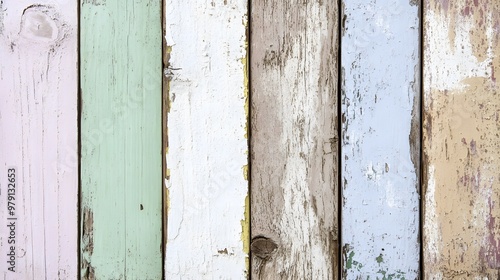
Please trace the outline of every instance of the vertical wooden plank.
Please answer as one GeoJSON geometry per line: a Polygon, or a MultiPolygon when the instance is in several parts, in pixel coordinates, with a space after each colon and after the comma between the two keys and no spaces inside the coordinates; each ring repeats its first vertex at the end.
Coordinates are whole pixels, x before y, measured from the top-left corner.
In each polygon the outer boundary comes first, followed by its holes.
{"type": "Polygon", "coordinates": [[[82,236],[81,245],[82,253],[81,274],[83,279],[160,279],[162,275],[162,243],[161,154],[161,86],[162,80],[161,1],[155,0],[140,1],[98,0],[82,0],[81,5],[81,31],[82,143],[81,173],[82,193],[81,211],[82,223],[82,236]]]}
{"type": "Polygon", "coordinates": [[[338,199],[337,193],[338,151],[337,119],[338,1],[283,1],[273,0],[252,2],[251,39],[251,87],[252,91],[251,106],[251,156],[252,170],[251,175],[252,279],[336,279],[338,275],[338,225],[337,221],[338,199]]]}
{"type": "Polygon", "coordinates": [[[0,1],[0,189],[0,256],[0,279],[73,279],[77,277],[77,264],[78,216],[77,205],[78,183],[77,139],[77,1],[53,0],[36,1],[24,0],[20,1],[0,1]]]}
{"type": "Polygon", "coordinates": [[[468,0],[450,1],[432,0],[426,2],[424,10],[424,119],[423,135],[425,203],[423,241],[425,279],[498,279],[500,275],[500,234],[499,230],[500,208],[500,124],[499,120],[500,110],[499,86],[496,75],[500,70],[500,2],[488,0],[468,0]]]}
{"type": "Polygon", "coordinates": [[[165,270],[167,279],[245,279],[248,269],[248,194],[247,169],[248,163],[247,124],[246,46],[247,0],[228,1],[224,0],[199,1],[165,0],[166,39],[166,67],[165,72],[168,95],[168,138],[166,159],[167,171],[166,179],[168,216],[167,242],[165,270]]]}
{"type": "Polygon", "coordinates": [[[344,279],[417,279],[419,274],[419,197],[420,123],[419,12],[418,1],[398,0],[386,1],[344,0],[343,4],[342,49],[342,165],[342,246],[343,262],[342,273],[344,279]]]}

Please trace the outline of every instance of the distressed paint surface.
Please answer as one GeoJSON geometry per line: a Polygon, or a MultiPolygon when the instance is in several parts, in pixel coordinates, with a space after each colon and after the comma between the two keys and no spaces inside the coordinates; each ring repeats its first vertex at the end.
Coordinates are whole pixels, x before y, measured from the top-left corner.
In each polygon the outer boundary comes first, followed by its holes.
{"type": "Polygon", "coordinates": [[[273,0],[252,2],[251,39],[251,187],[252,279],[337,279],[339,266],[338,253],[338,187],[337,83],[338,37],[338,1],[281,1],[273,0]]]}
{"type": "Polygon", "coordinates": [[[82,224],[81,255],[81,278],[89,279],[160,279],[162,275],[162,171],[161,118],[162,50],[161,2],[154,0],[143,1],[95,0],[83,0],[81,4],[81,82],[82,107],[81,134],[82,147],[81,156],[81,188],[82,192],[81,211],[82,224]]]}
{"type": "Polygon", "coordinates": [[[424,275],[426,279],[498,279],[500,275],[500,233],[499,229],[500,215],[500,108],[499,87],[496,76],[500,69],[500,1],[474,0],[444,1],[432,0],[426,2],[424,9],[424,99],[423,146],[424,220],[423,241],[424,275]]]}
{"type": "Polygon", "coordinates": [[[342,251],[343,261],[342,274],[344,279],[417,279],[419,274],[419,163],[420,159],[419,104],[420,95],[419,15],[419,6],[413,1],[401,0],[383,1],[347,0],[343,2],[342,51],[341,59],[342,75],[342,153],[341,157],[342,189],[342,251]]]}
{"type": "Polygon", "coordinates": [[[77,132],[77,3],[73,1],[32,1],[0,1],[0,191],[0,259],[0,279],[75,279],[77,275],[78,214],[77,209],[78,179],[77,132]],[[8,210],[8,168],[15,168],[15,193],[12,208],[8,210]],[[14,245],[15,265],[7,263],[7,255],[12,253],[10,247],[14,245]],[[8,267],[14,267],[15,272],[8,271],[8,267]],[[15,228],[6,226],[15,223],[15,228]]]}
{"type": "Polygon", "coordinates": [[[246,176],[248,161],[247,127],[246,46],[247,2],[242,0],[230,1],[191,1],[165,0],[165,54],[165,72],[168,100],[168,138],[166,160],[166,197],[168,214],[165,274],[166,279],[243,279],[247,278],[248,238],[248,182],[246,176]]]}

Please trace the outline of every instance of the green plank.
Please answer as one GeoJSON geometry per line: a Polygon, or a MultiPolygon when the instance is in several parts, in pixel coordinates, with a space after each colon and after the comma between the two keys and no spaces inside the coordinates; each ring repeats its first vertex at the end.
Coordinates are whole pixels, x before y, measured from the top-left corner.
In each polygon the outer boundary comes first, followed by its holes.
{"type": "Polygon", "coordinates": [[[162,234],[161,217],[162,210],[161,191],[161,82],[162,56],[161,1],[82,0],[81,9],[81,84],[82,108],[81,131],[81,219],[81,278],[88,279],[161,279],[162,271],[161,238],[162,234]]]}

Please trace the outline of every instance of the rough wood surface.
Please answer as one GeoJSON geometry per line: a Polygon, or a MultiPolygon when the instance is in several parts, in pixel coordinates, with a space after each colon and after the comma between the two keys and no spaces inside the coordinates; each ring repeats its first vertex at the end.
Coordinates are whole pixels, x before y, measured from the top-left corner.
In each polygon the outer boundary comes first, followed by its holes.
{"type": "Polygon", "coordinates": [[[342,71],[342,152],[341,158],[342,188],[342,251],[343,261],[342,274],[344,279],[417,279],[419,274],[419,209],[420,113],[419,106],[420,102],[419,7],[416,1],[405,1],[347,0],[343,2],[341,63],[342,71]]]}
{"type": "Polygon", "coordinates": [[[0,279],[75,279],[77,275],[77,216],[78,170],[77,143],[77,3],[72,0],[22,1],[0,1],[0,222],[0,279]]]}
{"type": "Polygon", "coordinates": [[[81,211],[82,224],[81,257],[81,274],[83,279],[160,279],[162,275],[162,173],[161,116],[162,52],[161,1],[155,0],[139,1],[101,0],[82,0],[81,5],[81,70],[82,104],[81,137],[82,141],[81,162],[81,188],[82,192],[81,211]]]}
{"type": "Polygon", "coordinates": [[[426,2],[424,9],[424,117],[423,129],[424,173],[423,181],[425,190],[423,243],[425,279],[499,279],[500,275],[500,124],[500,100],[497,76],[500,70],[500,2],[489,0],[467,0],[452,1],[432,0],[426,2]]]}
{"type": "Polygon", "coordinates": [[[252,3],[251,38],[251,173],[252,279],[336,279],[338,275],[338,235],[337,212],[338,208],[337,183],[338,161],[337,106],[338,14],[338,1],[256,1],[252,3]]]}
{"type": "Polygon", "coordinates": [[[227,1],[199,1],[165,0],[166,39],[165,56],[165,73],[168,96],[168,138],[166,160],[167,216],[166,279],[245,279],[248,272],[249,223],[248,216],[248,189],[247,172],[248,168],[247,113],[246,42],[247,0],[227,1]]]}

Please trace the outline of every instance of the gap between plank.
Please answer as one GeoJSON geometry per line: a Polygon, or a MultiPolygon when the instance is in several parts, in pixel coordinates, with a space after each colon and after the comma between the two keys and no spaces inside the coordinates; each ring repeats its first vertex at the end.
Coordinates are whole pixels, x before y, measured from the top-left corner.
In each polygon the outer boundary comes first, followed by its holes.
{"type": "Polygon", "coordinates": [[[342,61],[341,59],[343,18],[342,0],[338,0],[337,5],[338,12],[337,13],[338,23],[337,34],[338,38],[337,43],[337,82],[338,80],[337,89],[337,165],[338,169],[337,176],[337,195],[338,201],[337,221],[338,221],[337,231],[338,253],[337,251],[338,267],[338,280],[342,279],[343,258],[342,257],[343,246],[342,241],[342,163],[342,124],[341,120],[342,112],[342,61]]]}
{"type": "Polygon", "coordinates": [[[419,255],[420,253],[419,264],[420,271],[419,275],[420,279],[423,279],[423,271],[424,267],[423,256],[423,225],[424,217],[423,213],[424,207],[423,208],[424,196],[422,184],[424,162],[423,161],[423,108],[424,103],[423,80],[424,75],[423,70],[424,58],[423,54],[424,50],[423,38],[424,12],[424,2],[420,0],[419,9],[419,52],[419,58],[420,86],[419,90],[420,98],[420,114],[419,119],[420,123],[419,130],[420,128],[419,137],[420,138],[419,145],[420,145],[419,154],[420,163],[419,172],[417,180],[418,185],[419,197],[420,201],[419,206],[419,215],[420,219],[419,234],[419,240],[420,246],[419,255]]]}
{"type": "Polygon", "coordinates": [[[248,184],[247,194],[248,198],[248,209],[245,211],[248,211],[248,228],[249,232],[248,245],[248,270],[247,279],[251,280],[252,276],[252,254],[251,245],[253,236],[252,235],[252,188],[252,159],[251,161],[252,149],[251,143],[252,135],[252,108],[251,104],[252,100],[252,78],[251,80],[252,72],[252,62],[251,58],[252,40],[252,1],[250,0],[247,3],[247,23],[246,34],[247,48],[246,53],[247,59],[247,63],[245,67],[247,67],[247,81],[248,95],[247,99],[248,105],[247,128],[247,146],[248,154],[247,158],[248,170],[247,178],[248,178],[247,184],[248,184]]]}
{"type": "Polygon", "coordinates": [[[77,130],[77,165],[78,163],[77,170],[78,168],[77,175],[77,221],[77,275],[78,279],[82,279],[81,274],[81,251],[82,229],[82,198],[81,161],[82,141],[81,125],[82,115],[82,103],[83,105],[81,86],[81,54],[80,50],[81,34],[81,16],[80,18],[81,10],[81,1],[77,1],[77,69],[77,130]]]}

